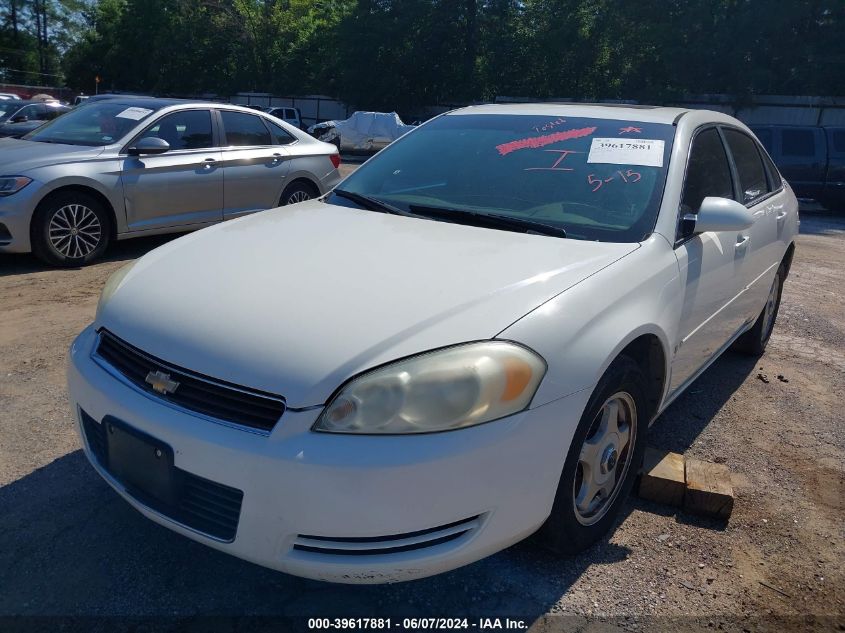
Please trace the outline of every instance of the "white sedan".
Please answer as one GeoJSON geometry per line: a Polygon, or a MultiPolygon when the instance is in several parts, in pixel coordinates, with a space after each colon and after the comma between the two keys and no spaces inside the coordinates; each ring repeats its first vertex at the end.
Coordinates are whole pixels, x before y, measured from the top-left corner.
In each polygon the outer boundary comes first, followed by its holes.
{"type": "Polygon", "coordinates": [[[729,346],[761,355],[772,332],[798,229],[797,199],[753,134],[740,122],[721,113],[662,108],[543,104],[471,107],[440,116],[401,138],[321,198],[218,225],[172,241],[116,272],[103,291],[95,322],[81,333],[71,347],[68,386],[87,456],[98,473],[143,515],[196,541],[271,568],[322,580],[352,583],[394,582],[431,575],[476,561],[539,531],[541,540],[557,553],[577,553],[602,537],[612,525],[639,469],[649,424],[729,346]]]}

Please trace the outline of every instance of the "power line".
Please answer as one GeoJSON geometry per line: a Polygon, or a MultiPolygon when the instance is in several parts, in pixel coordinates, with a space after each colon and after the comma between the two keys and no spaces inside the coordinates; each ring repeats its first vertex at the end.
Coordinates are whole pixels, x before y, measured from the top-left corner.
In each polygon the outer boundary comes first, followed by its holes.
{"type": "Polygon", "coordinates": [[[14,72],[28,74],[47,76],[57,77],[61,77],[64,75],[60,73],[43,73],[35,71],[11,68],[1,67],[0,72],[4,73],[9,72],[14,72]]]}

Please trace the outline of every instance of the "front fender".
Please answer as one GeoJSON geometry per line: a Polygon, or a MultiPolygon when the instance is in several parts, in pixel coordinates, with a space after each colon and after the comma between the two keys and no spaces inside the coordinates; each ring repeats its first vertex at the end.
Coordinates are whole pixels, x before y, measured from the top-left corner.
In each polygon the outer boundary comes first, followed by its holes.
{"type": "Polygon", "coordinates": [[[120,166],[118,161],[114,161],[114,165],[107,165],[99,163],[97,172],[93,174],[84,174],[86,165],[61,165],[37,170],[33,170],[38,180],[45,183],[39,193],[39,197],[36,207],[45,198],[52,193],[62,188],[73,187],[93,190],[107,200],[114,214],[116,233],[125,232],[126,228],[125,210],[120,166]],[[83,173],[72,173],[75,168],[83,173]]]}
{"type": "MultiPolygon", "coordinates": [[[[589,277],[534,310],[501,332],[498,337],[519,341],[540,353],[548,362],[548,371],[535,396],[531,406],[539,406],[579,391],[593,388],[607,368],[625,347],[638,337],[648,334],[658,337],[664,352],[666,378],[669,374],[682,304],[682,296],[677,260],[669,244],[661,236],[652,235],[640,249],[589,277]]],[[[664,380],[663,401],[668,380],[664,380]]]]}

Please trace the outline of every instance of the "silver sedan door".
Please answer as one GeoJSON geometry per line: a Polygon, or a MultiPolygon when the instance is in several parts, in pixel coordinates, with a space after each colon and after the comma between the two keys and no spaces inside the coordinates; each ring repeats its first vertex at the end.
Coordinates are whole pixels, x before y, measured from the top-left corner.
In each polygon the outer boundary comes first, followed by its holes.
{"type": "Polygon", "coordinates": [[[263,117],[242,112],[223,109],[219,111],[224,140],[222,151],[224,171],[224,219],[279,206],[289,170],[289,153],[283,145],[276,144],[268,126],[263,117]]]}
{"type": "Polygon", "coordinates": [[[121,177],[125,196],[128,229],[132,231],[210,223],[222,220],[223,188],[223,173],[221,167],[221,154],[214,141],[211,109],[191,109],[169,113],[157,120],[128,145],[130,146],[142,138],[153,137],[164,139],[171,146],[167,152],[157,155],[128,156],[124,159],[121,177]]]}

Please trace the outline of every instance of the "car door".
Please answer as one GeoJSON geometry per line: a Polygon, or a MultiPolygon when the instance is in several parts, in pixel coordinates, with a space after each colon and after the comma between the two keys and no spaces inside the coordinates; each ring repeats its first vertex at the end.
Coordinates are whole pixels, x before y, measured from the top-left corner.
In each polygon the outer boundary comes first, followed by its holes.
{"type": "Polygon", "coordinates": [[[763,305],[782,254],[782,248],[779,244],[779,234],[787,215],[785,196],[779,195],[782,186],[767,169],[763,158],[765,153],[756,140],[740,129],[723,126],[722,130],[734,170],[734,177],[739,186],[737,199],[750,210],[754,223],[744,234],[747,238],[744,257],[746,265],[743,271],[743,292],[736,302],[744,321],[755,319],[763,305]]]}
{"type": "Polygon", "coordinates": [[[693,139],[689,155],[679,214],[679,229],[675,249],[684,296],[670,379],[670,392],[682,386],[726,344],[742,325],[743,319],[734,301],[744,288],[747,236],[740,232],[708,232],[691,235],[684,235],[684,216],[696,213],[705,197],[735,198],[734,176],[720,131],[715,125],[697,130],[693,139]]]}
{"type": "Polygon", "coordinates": [[[223,191],[223,174],[221,166],[221,153],[215,143],[212,110],[198,108],[172,112],[159,118],[128,144],[124,151],[142,138],[157,137],[169,142],[170,150],[158,155],[124,156],[121,174],[128,228],[133,231],[211,223],[222,220],[223,191]]]}
{"type": "Polygon", "coordinates": [[[229,218],[278,206],[289,169],[289,153],[283,145],[275,142],[269,126],[270,122],[261,116],[238,111],[222,109],[218,111],[224,140],[222,151],[224,171],[224,218],[229,218]]]}

